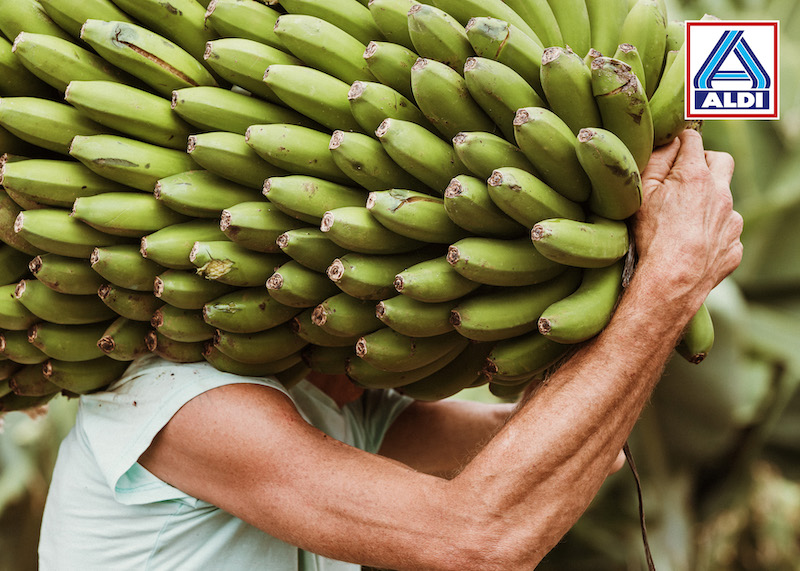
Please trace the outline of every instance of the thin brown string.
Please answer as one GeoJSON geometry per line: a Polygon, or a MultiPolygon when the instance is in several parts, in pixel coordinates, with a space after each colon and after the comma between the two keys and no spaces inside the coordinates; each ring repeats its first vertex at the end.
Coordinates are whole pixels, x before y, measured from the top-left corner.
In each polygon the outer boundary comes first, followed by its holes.
{"type": "Polygon", "coordinates": [[[635,463],[627,441],[623,447],[624,454],[633,474],[636,483],[638,496],[640,523],[642,534],[644,548],[649,571],[656,571],[649,545],[646,527],[641,483],[635,463]]]}

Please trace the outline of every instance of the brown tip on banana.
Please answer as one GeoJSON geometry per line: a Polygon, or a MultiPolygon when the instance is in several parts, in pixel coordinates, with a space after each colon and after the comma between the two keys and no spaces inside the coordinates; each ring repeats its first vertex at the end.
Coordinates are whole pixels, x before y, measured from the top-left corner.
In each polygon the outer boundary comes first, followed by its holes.
{"type": "Polygon", "coordinates": [[[421,58],[421,57],[417,59],[412,67],[412,71],[418,71],[424,69],[428,64],[428,60],[425,58],[421,58]]]}
{"type": "Polygon", "coordinates": [[[335,219],[333,212],[327,211],[329,212],[325,212],[321,221],[320,230],[323,232],[329,232],[334,224],[335,219]]]}
{"type": "Polygon", "coordinates": [[[378,319],[382,319],[385,315],[385,306],[383,301],[382,301],[377,304],[376,305],[376,316],[378,319]]]}
{"type": "Polygon", "coordinates": [[[398,293],[402,293],[402,292],[404,288],[404,280],[402,276],[400,275],[396,275],[394,281],[393,280],[393,285],[395,289],[398,293]]]}
{"type": "Polygon", "coordinates": [[[543,335],[547,335],[551,330],[551,324],[549,320],[545,318],[540,318],[537,323],[538,331],[543,335]]]}
{"type": "Polygon", "coordinates": [[[345,133],[341,130],[337,130],[333,132],[329,145],[329,150],[334,150],[339,148],[345,137],[345,133]]]}
{"type": "Polygon", "coordinates": [[[164,318],[162,310],[159,308],[154,312],[152,318],[151,316],[150,324],[153,328],[157,328],[161,327],[164,323],[164,318]]]}
{"type": "Polygon", "coordinates": [[[499,186],[503,184],[503,174],[499,171],[495,170],[492,174],[487,181],[488,185],[495,187],[499,186]]]}
{"type": "Polygon", "coordinates": [[[116,348],[115,340],[111,337],[105,336],[98,340],[97,345],[100,350],[107,354],[113,353],[116,348]]]}
{"type": "Polygon", "coordinates": [[[452,310],[450,316],[449,321],[454,327],[458,327],[461,323],[461,318],[460,313],[456,310],[452,310]]]}
{"type": "Polygon", "coordinates": [[[26,284],[25,280],[23,280],[19,282],[15,288],[14,293],[14,298],[19,299],[23,296],[26,289],[26,284]]]}
{"type": "Polygon", "coordinates": [[[363,358],[368,354],[368,350],[366,340],[362,337],[358,339],[355,345],[355,352],[357,356],[363,358]]]}
{"type": "Polygon", "coordinates": [[[368,59],[373,56],[377,52],[379,45],[375,42],[371,41],[367,46],[363,55],[363,59],[368,59]]]}
{"type": "Polygon", "coordinates": [[[288,245],[289,239],[288,235],[285,233],[277,237],[276,241],[276,245],[280,248],[282,249],[286,247],[288,245]]]}
{"type": "Polygon", "coordinates": [[[232,218],[232,213],[228,210],[222,210],[220,217],[220,230],[224,232],[226,230],[230,227],[232,218]]]}
{"type": "Polygon", "coordinates": [[[326,323],[327,319],[327,313],[323,305],[319,305],[312,311],[311,319],[314,324],[318,326],[322,326],[326,323]]]}
{"type": "Polygon", "coordinates": [[[331,264],[326,271],[327,276],[334,282],[339,282],[344,274],[345,268],[343,263],[338,257],[331,264]]]}
{"type": "Polygon", "coordinates": [[[457,246],[453,245],[450,245],[446,256],[447,262],[454,266],[460,259],[460,252],[457,246]]]}
{"type": "Polygon", "coordinates": [[[90,265],[92,266],[96,265],[99,261],[100,257],[100,250],[99,248],[95,248],[90,256],[90,265]]]}
{"type": "Polygon", "coordinates": [[[284,279],[282,275],[278,273],[274,273],[266,282],[266,288],[269,290],[278,290],[282,288],[284,284],[284,279]]]}
{"type": "Polygon", "coordinates": [[[378,138],[385,136],[389,129],[389,125],[390,125],[389,119],[386,119],[380,124],[375,133],[378,138]]]}
{"type": "Polygon", "coordinates": [[[463,193],[463,186],[460,181],[454,178],[445,190],[444,197],[447,198],[455,198],[461,196],[463,193]]]}
{"type": "Polygon", "coordinates": [[[20,212],[16,218],[14,222],[13,228],[15,233],[19,233],[23,228],[24,224],[24,212],[20,212]]]}
{"type": "Polygon", "coordinates": [[[585,143],[593,139],[596,133],[594,130],[586,128],[587,129],[583,129],[579,132],[578,139],[580,143],[585,143]]]}
{"type": "Polygon", "coordinates": [[[178,101],[178,93],[175,89],[172,93],[171,100],[171,107],[173,110],[177,107],[178,101]]]}
{"type": "Polygon", "coordinates": [[[351,86],[348,92],[348,100],[351,101],[357,99],[362,96],[365,89],[365,84],[360,81],[355,81],[351,86]]]}
{"type": "Polygon", "coordinates": [[[43,263],[41,256],[37,255],[36,257],[29,262],[28,266],[31,273],[35,276],[41,270],[43,263]]]}
{"type": "Polygon", "coordinates": [[[197,142],[196,136],[194,135],[190,135],[187,140],[187,153],[190,154],[195,150],[197,142]]]}
{"type": "Polygon", "coordinates": [[[98,295],[102,301],[103,300],[104,300],[111,294],[112,288],[111,284],[103,284],[98,290],[98,295]]]}
{"type": "Polygon", "coordinates": [[[159,277],[156,277],[154,281],[154,293],[155,297],[161,298],[163,294],[165,288],[163,280],[159,277]]]}

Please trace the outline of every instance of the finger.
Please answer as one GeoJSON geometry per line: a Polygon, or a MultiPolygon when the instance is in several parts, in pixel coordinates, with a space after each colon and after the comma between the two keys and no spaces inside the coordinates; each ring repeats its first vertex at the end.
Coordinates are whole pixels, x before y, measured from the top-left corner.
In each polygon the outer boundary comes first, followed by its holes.
{"type": "Polygon", "coordinates": [[[707,168],[702,137],[696,130],[686,129],[678,137],[681,142],[681,146],[675,161],[675,166],[689,169],[693,169],[699,166],[707,168]]]}
{"type": "Polygon", "coordinates": [[[712,151],[706,151],[705,155],[708,166],[717,183],[725,187],[729,187],[734,171],[735,164],[733,157],[728,153],[712,151]]]}
{"type": "Polygon", "coordinates": [[[672,167],[679,152],[681,145],[680,139],[675,138],[670,144],[660,147],[653,152],[649,161],[645,169],[642,174],[642,183],[646,186],[653,183],[660,183],[664,182],[672,167]]]}

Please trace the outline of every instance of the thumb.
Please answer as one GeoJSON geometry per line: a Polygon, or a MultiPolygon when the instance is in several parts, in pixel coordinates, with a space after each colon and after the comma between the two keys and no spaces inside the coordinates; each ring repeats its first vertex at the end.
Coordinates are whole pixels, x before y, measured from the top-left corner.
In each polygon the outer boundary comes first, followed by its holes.
{"type": "Polygon", "coordinates": [[[670,144],[660,147],[654,151],[645,169],[642,174],[642,183],[645,188],[655,185],[659,185],[665,181],[672,168],[681,148],[681,140],[676,137],[670,144]]]}

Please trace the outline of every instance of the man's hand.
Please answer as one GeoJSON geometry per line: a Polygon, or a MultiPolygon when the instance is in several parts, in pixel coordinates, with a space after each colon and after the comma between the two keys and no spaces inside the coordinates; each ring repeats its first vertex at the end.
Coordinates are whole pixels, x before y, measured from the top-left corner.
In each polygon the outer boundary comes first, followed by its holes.
{"type": "Polygon", "coordinates": [[[668,296],[676,300],[685,297],[689,304],[699,307],[708,292],[739,265],[742,255],[742,245],[739,239],[743,224],[742,218],[732,207],[730,184],[734,166],[732,157],[726,153],[704,151],[701,137],[696,131],[686,130],[670,144],[655,151],[643,175],[643,205],[635,217],[634,234],[640,261],[640,269],[661,276],[665,287],[675,288],[668,296]]]}

